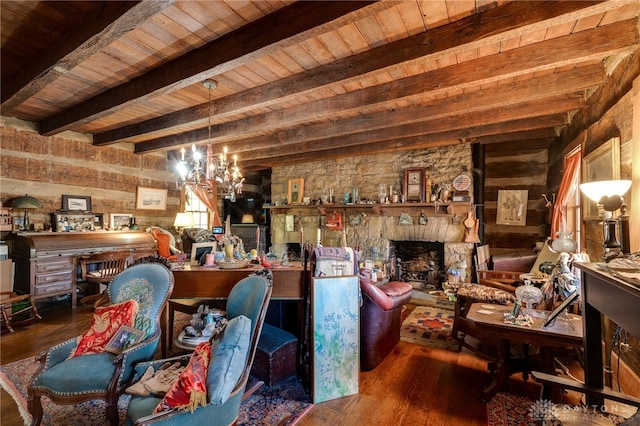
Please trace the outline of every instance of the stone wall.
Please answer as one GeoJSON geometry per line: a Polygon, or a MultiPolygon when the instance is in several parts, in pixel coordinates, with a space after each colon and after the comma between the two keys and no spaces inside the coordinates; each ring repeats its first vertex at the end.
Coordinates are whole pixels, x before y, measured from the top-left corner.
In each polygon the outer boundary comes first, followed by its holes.
{"type": "MultiPolygon", "coordinates": [[[[384,262],[389,260],[390,241],[435,241],[445,243],[445,266],[465,259],[470,269],[472,264],[473,244],[463,243],[464,227],[456,217],[438,212],[432,207],[423,208],[428,220],[427,225],[419,225],[415,210],[408,202],[406,210],[412,212],[414,225],[400,225],[398,215],[403,212],[402,206],[377,211],[369,207],[341,209],[338,203],[334,207],[344,214],[342,231],[331,231],[326,228],[326,216],[319,209],[311,207],[307,208],[273,209],[271,216],[271,238],[274,254],[281,256],[286,243],[308,243],[316,246],[318,230],[321,231],[323,246],[342,246],[344,240],[349,247],[361,247],[363,258],[384,262]],[[294,216],[294,231],[285,231],[286,214],[294,216]]],[[[465,143],[453,146],[367,156],[325,160],[314,162],[277,167],[272,170],[272,203],[282,203],[286,198],[289,179],[304,178],[304,195],[319,200],[324,188],[334,188],[335,199],[340,200],[343,194],[357,187],[361,198],[374,200],[378,198],[378,188],[380,184],[402,187],[405,168],[423,168],[434,183],[450,183],[458,175],[463,173],[472,176],[471,146],[465,143]]],[[[332,212],[332,206],[327,206],[325,214],[332,212]]]]}
{"type": "Polygon", "coordinates": [[[271,193],[273,202],[281,202],[286,199],[289,179],[304,178],[304,195],[316,199],[322,195],[323,188],[333,188],[336,198],[358,186],[361,199],[377,199],[379,184],[403,186],[404,170],[414,168],[424,168],[434,184],[451,183],[458,174],[465,173],[471,177],[472,167],[471,146],[468,142],[455,145],[426,149],[396,152],[390,152],[381,154],[334,159],[319,159],[315,162],[295,164],[273,168],[271,193]]]}

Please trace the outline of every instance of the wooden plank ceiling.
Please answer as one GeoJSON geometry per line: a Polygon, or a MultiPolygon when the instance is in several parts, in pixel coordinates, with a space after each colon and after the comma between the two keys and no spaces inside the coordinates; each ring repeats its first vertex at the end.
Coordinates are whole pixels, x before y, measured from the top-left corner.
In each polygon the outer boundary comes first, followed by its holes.
{"type": "Polygon", "coordinates": [[[258,1],[183,1],[165,0],[118,2],[26,1],[1,1],[1,115],[36,122],[42,135],[55,135],[66,130],[92,134],[95,145],[132,142],[137,153],[167,151],[172,158],[182,146],[213,144],[214,153],[226,146],[239,155],[241,166],[247,170],[318,159],[467,142],[473,143],[551,141],[579,109],[586,107],[594,90],[607,83],[617,63],[640,50],[639,24],[640,4],[637,0],[596,2],[542,1],[436,0],[317,2],[282,0],[258,1]],[[216,80],[218,87],[210,91],[201,84],[206,79],[216,80]]]}

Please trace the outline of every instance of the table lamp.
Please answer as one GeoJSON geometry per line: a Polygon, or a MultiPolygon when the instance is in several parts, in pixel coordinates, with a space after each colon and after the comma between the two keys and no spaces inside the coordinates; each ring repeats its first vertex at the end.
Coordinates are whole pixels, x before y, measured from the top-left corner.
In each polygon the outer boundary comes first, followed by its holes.
{"type": "Polygon", "coordinates": [[[37,199],[31,196],[26,195],[24,196],[17,197],[12,201],[11,206],[13,208],[20,208],[24,209],[24,219],[23,226],[25,230],[30,230],[30,226],[28,216],[28,210],[30,209],[43,208],[43,204],[37,199]]]}
{"type": "Polygon", "coordinates": [[[181,213],[177,213],[173,226],[181,236],[184,230],[184,229],[189,227],[193,227],[194,223],[192,214],[180,212],[181,213]]]}
{"type": "Polygon", "coordinates": [[[603,222],[604,240],[603,244],[604,252],[603,258],[608,259],[612,258],[608,252],[616,252],[619,250],[625,254],[630,254],[630,242],[629,217],[626,213],[626,205],[622,196],[631,188],[631,180],[607,180],[587,183],[580,185],[580,189],[586,196],[600,205],[604,209],[603,218],[603,222]],[[613,212],[620,209],[620,214],[617,220],[613,218],[613,212]],[[616,236],[616,224],[620,235],[620,241],[616,236]]]}

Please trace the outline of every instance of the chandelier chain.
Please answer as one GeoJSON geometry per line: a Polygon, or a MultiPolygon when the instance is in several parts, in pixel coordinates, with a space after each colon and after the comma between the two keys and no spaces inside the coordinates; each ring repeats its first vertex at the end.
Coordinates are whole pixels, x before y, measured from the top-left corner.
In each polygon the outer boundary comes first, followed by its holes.
{"type": "Polygon", "coordinates": [[[181,160],[176,164],[179,176],[177,180],[178,188],[189,186],[193,188],[197,187],[205,189],[211,196],[220,187],[224,193],[226,198],[234,202],[237,194],[241,194],[244,180],[237,164],[237,155],[233,155],[233,163],[227,159],[227,147],[225,146],[222,154],[217,157],[212,154],[212,124],[213,106],[211,89],[217,87],[217,83],[213,80],[206,80],[201,84],[208,88],[208,122],[207,126],[208,134],[208,142],[206,155],[202,155],[198,150],[195,144],[192,145],[192,157],[190,161],[185,160],[185,149],[181,148],[181,160]]]}

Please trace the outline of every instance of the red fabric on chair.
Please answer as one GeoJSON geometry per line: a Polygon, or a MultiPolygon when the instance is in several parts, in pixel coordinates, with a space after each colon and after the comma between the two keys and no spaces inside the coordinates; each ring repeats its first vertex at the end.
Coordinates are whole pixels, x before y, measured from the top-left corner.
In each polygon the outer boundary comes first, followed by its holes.
{"type": "Polygon", "coordinates": [[[71,357],[73,357],[85,354],[100,353],[105,352],[105,347],[113,336],[122,325],[133,326],[135,317],[138,312],[139,308],[138,304],[135,300],[131,299],[120,303],[103,307],[99,307],[95,309],[93,320],[88,330],[79,337],[77,346],[71,357]]]}
{"type": "Polygon", "coordinates": [[[195,349],[186,368],[182,372],[176,382],[174,382],[170,389],[155,409],[154,413],[175,409],[179,409],[192,412],[200,406],[205,406],[207,403],[207,371],[211,355],[211,342],[201,342],[195,349]]]}
{"type": "Polygon", "coordinates": [[[152,228],[151,232],[154,237],[157,243],[158,249],[158,256],[166,258],[170,260],[177,260],[176,256],[172,255],[170,247],[172,246],[170,245],[171,237],[167,234],[162,232],[152,228]]]}
{"type": "Polygon", "coordinates": [[[167,258],[171,256],[170,245],[170,236],[161,232],[155,230],[151,230],[152,234],[156,240],[158,248],[158,252],[159,256],[167,258]]]}

